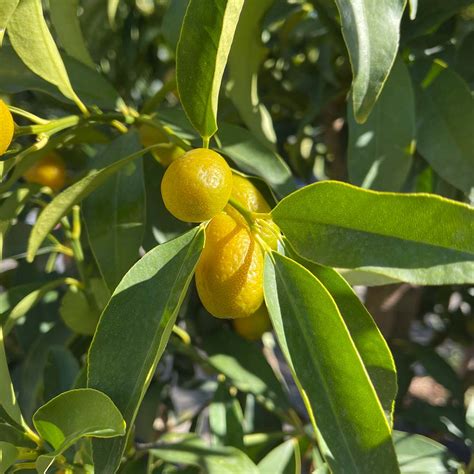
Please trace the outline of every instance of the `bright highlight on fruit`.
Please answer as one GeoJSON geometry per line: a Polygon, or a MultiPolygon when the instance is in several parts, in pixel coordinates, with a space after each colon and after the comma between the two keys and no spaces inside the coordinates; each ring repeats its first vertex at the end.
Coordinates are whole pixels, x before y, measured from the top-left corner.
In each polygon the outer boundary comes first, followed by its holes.
{"type": "Polygon", "coordinates": [[[256,341],[260,339],[264,333],[270,330],[272,326],[265,303],[253,314],[246,318],[242,318],[234,319],[232,322],[234,329],[240,336],[250,341],[256,341]]]}
{"type": "Polygon", "coordinates": [[[39,184],[50,187],[54,191],[56,192],[62,189],[66,183],[66,168],[63,160],[57,153],[52,152],[37,160],[25,173],[23,176],[26,181],[39,184]]]}
{"type": "Polygon", "coordinates": [[[223,211],[211,220],[206,230],[206,244],[196,269],[196,284],[199,296],[205,308],[214,316],[220,318],[241,318],[250,316],[257,311],[263,302],[263,253],[248,227],[238,222],[232,217],[223,211]]]}
{"type": "Polygon", "coordinates": [[[12,115],[5,103],[0,99],[0,156],[2,156],[8,149],[10,145],[13,138],[14,132],[14,123],[12,115]]]}
{"type": "Polygon", "coordinates": [[[164,203],[169,212],[179,219],[186,222],[202,222],[210,219],[224,209],[229,199],[232,189],[232,171],[222,156],[212,150],[200,148],[189,151],[171,163],[164,175],[161,186],[162,195],[164,203]]]}

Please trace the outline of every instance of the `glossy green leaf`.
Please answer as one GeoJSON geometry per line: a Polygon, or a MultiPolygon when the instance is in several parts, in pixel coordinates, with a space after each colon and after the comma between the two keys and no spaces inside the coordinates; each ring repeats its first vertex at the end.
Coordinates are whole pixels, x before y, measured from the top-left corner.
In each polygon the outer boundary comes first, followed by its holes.
{"type": "Polygon", "coordinates": [[[14,464],[18,455],[18,449],[14,446],[8,442],[0,441],[0,472],[5,473],[9,467],[14,464]]]}
{"type": "Polygon", "coordinates": [[[291,438],[273,449],[259,462],[258,467],[261,474],[297,474],[301,472],[301,464],[298,441],[294,438],[291,438]],[[297,461],[299,465],[296,465],[297,461]]]}
{"type": "Polygon", "coordinates": [[[308,186],[283,199],[272,212],[273,217],[297,252],[306,258],[332,267],[361,269],[396,280],[419,284],[451,284],[472,282],[474,274],[474,210],[469,206],[434,195],[384,193],[365,190],[341,182],[325,181],[308,186]]]}
{"type": "Polygon", "coordinates": [[[66,325],[68,327],[77,334],[90,335],[94,334],[100,315],[98,309],[93,306],[88,296],[81,290],[76,287],[71,286],[65,294],[61,302],[60,310],[59,311],[62,319],[66,325]]]}
{"type": "Polygon", "coordinates": [[[183,107],[190,121],[202,137],[209,138],[217,131],[217,113],[219,92],[224,71],[241,10],[245,0],[190,0],[183,23],[177,49],[176,69],[178,90],[183,107]]]}
{"type": "Polygon", "coordinates": [[[36,74],[57,87],[64,96],[74,101],[83,110],[86,109],[74,91],[64,64],[44,18],[41,0],[22,0],[18,5],[8,23],[8,35],[13,47],[26,66],[36,74]]]}
{"type": "Polygon", "coordinates": [[[290,259],[273,252],[272,257],[266,256],[265,267],[265,299],[280,346],[294,374],[303,397],[331,454],[327,459],[334,473],[346,472],[363,473],[383,472],[389,474],[399,472],[392,441],[390,429],[377,396],[346,326],[333,299],[319,280],[303,267],[290,259]]]}
{"type": "MultiPolygon", "coordinates": [[[[99,268],[104,280],[111,291],[117,286],[123,276],[139,257],[139,249],[143,239],[145,215],[145,194],[142,159],[131,163],[117,173],[85,199],[82,208],[89,242],[99,268]]],[[[137,134],[121,135],[107,146],[102,153],[94,158],[94,166],[104,168],[142,149],[137,134]]]]}
{"type": "Polygon", "coordinates": [[[363,124],[359,124],[355,121],[352,109],[348,110],[349,135],[348,158],[349,175],[351,183],[366,188],[384,191],[399,191],[405,182],[411,167],[415,135],[415,106],[414,95],[410,75],[403,61],[399,59],[395,63],[382,92],[367,121],[363,124]]]}
{"type": "Polygon", "coordinates": [[[72,57],[92,68],[96,67],[85,44],[85,41],[81,30],[78,13],[79,0],[49,0],[51,20],[60,42],[65,51],[72,57]]]}
{"type": "Polygon", "coordinates": [[[445,69],[422,91],[419,98],[418,113],[417,147],[419,152],[442,178],[474,199],[474,135],[471,130],[474,122],[474,100],[466,83],[455,73],[449,69],[445,69]]]}
{"type": "Polygon", "coordinates": [[[279,155],[265,146],[248,131],[241,127],[228,124],[222,124],[218,132],[219,146],[218,150],[228,157],[245,173],[262,177],[276,192],[279,196],[284,196],[297,189],[289,167],[279,155]]]}
{"type": "Polygon", "coordinates": [[[17,447],[22,447],[26,448],[33,449],[37,447],[35,443],[31,439],[26,436],[24,432],[15,427],[5,423],[0,423],[0,440],[11,444],[17,447]]]}
{"type": "Polygon", "coordinates": [[[310,271],[320,282],[332,296],[349,331],[350,335],[367,371],[388,419],[391,425],[395,399],[397,392],[397,378],[395,364],[389,348],[380,331],[369,313],[350,286],[336,270],[297,257],[296,260],[310,271]]]}
{"type": "Polygon", "coordinates": [[[0,48],[2,45],[4,36],[9,20],[11,16],[14,12],[20,0],[0,0],[0,48]]]}
{"type": "Polygon", "coordinates": [[[241,451],[233,447],[210,447],[196,435],[166,434],[160,438],[160,445],[149,451],[156,457],[170,463],[190,465],[201,468],[207,474],[260,474],[259,470],[255,464],[241,451]]]}
{"type": "MultiPolygon", "coordinates": [[[[24,91],[41,91],[63,102],[69,103],[70,101],[64,96],[59,91],[56,87],[35,74],[25,66],[9,45],[4,45],[0,50],[0,91],[4,93],[14,94],[24,91]]],[[[84,102],[88,105],[95,105],[102,108],[110,109],[114,109],[119,97],[118,93],[113,87],[99,72],[64,54],[63,59],[74,89],[84,102]]]]}
{"type": "Polygon", "coordinates": [[[449,472],[445,463],[448,453],[447,448],[431,439],[420,435],[394,431],[393,435],[395,448],[400,467],[402,474],[408,473],[417,474],[423,473],[438,474],[449,472]]]}
{"type": "MultiPolygon", "coordinates": [[[[3,328],[0,325],[0,379],[2,382],[0,385],[0,407],[11,420],[17,425],[22,426],[23,420],[21,413],[15,394],[14,388],[11,381],[6,355],[4,345],[3,328]]],[[[0,412],[0,418],[3,418],[1,414],[0,412]]]]}
{"type": "Polygon", "coordinates": [[[369,115],[381,91],[396,57],[400,35],[399,28],[406,0],[336,0],[341,18],[343,36],[349,53],[353,73],[352,96],[355,119],[362,124],[369,115]]]}
{"type": "Polygon", "coordinates": [[[268,110],[260,100],[258,94],[258,75],[260,67],[267,54],[267,49],[263,46],[261,38],[261,25],[264,16],[273,4],[275,0],[260,0],[245,3],[241,13],[228,61],[229,77],[228,85],[230,97],[245,124],[262,143],[273,149],[276,142],[276,136],[271,116],[268,110]],[[247,53],[252,50],[252,55],[247,53]]]}
{"type": "MultiPolygon", "coordinates": [[[[204,231],[198,227],[178,238],[165,244],[160,245],[146,254],[130,269],[116,289],[102,315],[89,352],[88,363],[88,386],[100,390],[109,395],[122,412],[128,427],[132,426],[142,399],[159,360],[165,348],[180,307],[192,277],[194,269],[204,244],[204,231]]],[[[117,440],[94,442],[94,457],[96,470],[103,474],[114,473],[120,462],[126,439],[122,438],[117,440]]]]}
{"type": "Polygon", "coordinates": [[[62,346],[57,345],[51,347],[48,354],[44,371],[44,379],[43,395],[45,400],[49,400],[64,392],[73,389],[75,381],[80,369],[78,362],[70,350],[62,346]]]}
{"type": "Polygon", "coordinates": [[[28,262],[33,260],[39,247],[48,234],[60,220],[64,216],[71,210],[73,206],[81,201],[101,185],[114,174],[142,156],[147,150],[142,150],[138,152],[121,159],[103,168],[93,170],[85,177],[75,183],[56,196],[44,209],[39,216],[30,235],[27,256],[28,262]]]}
{"type": "Polygon", "coordinates": [[[164,15],[161,27],[164,38],[172,50],[176,50],[179,39],[181,27],[189,0],[174,0],[168,4],[167,9],[164,15]]]}
{"type": "Polygon", "coordinates": [[[209,425],[213,440],[213,445],[232,446],[240,449],[244,449],[243,436],[243,413],[239,402],[236,397],[230,394],[228,386],[224,383],[219,383],[212,402],[209,406],[209,425]]]}

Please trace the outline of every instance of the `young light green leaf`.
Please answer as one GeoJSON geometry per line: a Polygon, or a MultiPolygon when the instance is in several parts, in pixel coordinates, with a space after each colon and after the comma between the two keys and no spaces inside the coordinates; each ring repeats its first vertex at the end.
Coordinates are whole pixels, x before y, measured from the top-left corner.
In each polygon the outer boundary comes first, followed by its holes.
{"type": "Polygon", "coordinates": [[[295,256],[295,260],[309,270],[322,284],[331,295],[334,300],[349,331],[350,335],[367,371],[388,419],[391,425],[394,406],[394,402],[397,392],[397,378],[394,360],[387,344],[370,314],[349,285],[339,273],[335,270],[295,256]]]}
{"type": "Polygon", "coordinates": [[[284,196],[297,189],[289,167],[279,155],[265,146],[248,131],[241,127],[228,124],[222,124],[219,130],[218,137],[220,144],[218,150],[231,159],[243,171],[249,174],[262,177],[276,192],[280,196],[284,196]]]}
{"type": "Polygon", "coordinates": [[[26,66],[43,79],[53,84],[68,98],[74,101],[83,112],[87,110],[74,91],[71,84],[64,64],[44,18],[41,0],[22,0],[18,5],[8,23],[8,35],[13,47],[26,66]]]}
{"type": "Polygon", "coordinates": [[[115,26],[115,19],[119,5],[120,0],[107,0],[107,16],[110,24],[113,29],[115,26]]]}
{"type": "Polygon", "coordinates": [[[364,124],[359,124],[354,120],[353,110],[349,107],[348,114],[349,132],[348,161],[349,175],[351,183],[366,188],[384,191],[399,191],[405,182],[411,167],[415,135],[415,100],[410,76],[407,68],[401,59],[397,59],[394,65],[383,90],[368,119],[364,124]]]}
{"type": "Polygon", "coordinates": [[[334,472],[374,473],[379,472],[390,474],[399,472],[389,426],[379,401],[351,337],[334,301],[323,285],[306,269],[288,258],[273,252],[271,257],[267,255],[265,263],[265,299],[280,346],[294,374],[310,415],[315,417],[316,424],[331,454],[327,460],[334,472]]]}
{"type": "MultiPolygon", "coordinates": [[[[0,325],[0,377],[1,381],[0,388],[0,407],[4,411],[8,418],[13,420],[16,425],[22,426],[23,420],[21,412],[18,404],[16,398],[12,382],[10,376],[4,345],[4,340],[3,329],[0,325]]],[[[0,413],[0,418],[4,418],[1,415],[0,413]]]]}
{"type": "MultiPolygon", "coordinates": [[[[113,291],[123,276],[139,257],[139,249],[143,239],[145,215],[145,193],[142,161],[138,160],[117,173],[85,199],[82,208],[90,245],[100,271],[109,289],[113,291]]],[[[103,168],[111,165],[117,161],[139,151],[142,147],[136,134],[128,134],[117,137],[99,156],[94,158],[94,165],[103,168]]]]}
{"type": "Polygon", "coordinates": [[[160,445],[150,451],[157,458],[169,463],[190,465],[198,467],[208,474],[261,474],[256,465],[241,451],[233,447],[222,447],[220,446],[210,447],[203,442],[199,437],[194,435],[166,434],[160,438],[160,445]]]}
{"type": "Polygon", "coordinates": [[[62,319],[66,325],[68,327],[77,334],[89,335],[93,335],[99,319],[100,314],[98,310],[92,306],[86,294],[80,289],[71,285],[65,294],[61,302],[60,310],[59,311],[62,319]]]}
{"type": "Polygon", "coordinates": [[[360,269],[389,277],[396,281],[405,281],[416,284],[459,284],[472,282],[474,277],[474,209],[469,206],[434,195],[384,193],[365,190],[343,183],[332,181],[325,181],[305,187],[282,200],[272,212],[272,216],[297,252],[304,257],[322,264],[338,268],[360,269]]]}
{"type": "Polygon", "coordinates": [[[269,111],[259,99],[258,92],[258,77],[259,69],[268,52],[261,42],[261,24],[264,16],[275,0],[261,0],[245,3],[241,13],[228,61],[229,69],[229,79],[228,84],[230,97],[245,124],[262,143],[271,149],[275,149],[276,136],[271,117],[269,111]],[[252,50],[251,56],[247,53],[252,50]],[[243,56],[247,59],[242,61],[243,56]]]}
{"type": "Polygon", "coordinates": [[[85,44],[85,41],[81,30],[78,13],[79,0],[49,0],[51,20],[63,48],[69,55],[93,69],[95,68],[94,63],[85,44]]]}
{"type": "Polygon", "coordinates": [[[471,130],[474,122],[474,100],[466,83],[455,73],[449,69],[445,69],[420,93],[418,106],[419,120],[417,134],[417,148],[420,153],[443,179],[464,192],[474,200],[474,135],[471,130]]]}
{"type": "Polygon", "coordinates": [[[297,473],[301,472],[301,464],[298,441],[294,438],[291,438],[281,444],[273,449],[259,462],[258,467],[261,474],[284,474],[297,473]],[[295,465],[298,460],[300,461],[298,466],[295,465]]]}
{"type": "Polygon", "coordinates": [[[14,12],[17,7],[19,0],[0,0],[0,47],[2,46],[4,35],[10,18],[14,12]]]}
{"type": "Polygon", "coordinates": [[[343,35],[349,53],[353,74],[352,95],[355,118],[357,122],[362,123],[367,119],[381,91],[395,59],[397,53],[400,35],[399,28],[406,0],[336,0],[341,18],[343,35]]]}
{"type": "Polygon", "coordinates": [[[191,123],[204,139],[209,139],[217,130],[217,113],[219,92],[224,71],[241,10],[245,0],[190,0],[183,23],[177,49],[176,69],[178,90],[183,107],[191,123]]]}
{"type": "MultiPolygon", "coordinates": [[[[204,233],[202,228],[197,227],[177,239],[158,246],[149,252],[132,267],[117,287],[101,317],[88,355],[88,386],[102,391],[110,396],[122,413],[129,429],[133,425],[140,403],[166,345],[204,244],[204,233]]],[[[119,465],[126,442],[126,437],[115,440],[94,442],[94,458],[96,470],[104,474],[114,473],[119,465]]]]}
{"type": "Polygon", "coordinates": [[[27,256],[28,262],[33,260],[41,244],[48,234],[60,220],[64,216],[71,210],[73,206],[85,198],[101,185],[114,174],[143,155],[147,150],[145,149],[118,160],[106,167],[93,171],[85,177],[72,185],[56,196],[44,209],[39,216],[30,235],[27,256]]]}
{"type": "Polygon", "coordinates": [[[17,458],[18,454],[18,449],[13,445],[8,442],[0,441],[0,472],[3,473],[7,472],[8,468],[12,466],[15,462],[17,458]]]}

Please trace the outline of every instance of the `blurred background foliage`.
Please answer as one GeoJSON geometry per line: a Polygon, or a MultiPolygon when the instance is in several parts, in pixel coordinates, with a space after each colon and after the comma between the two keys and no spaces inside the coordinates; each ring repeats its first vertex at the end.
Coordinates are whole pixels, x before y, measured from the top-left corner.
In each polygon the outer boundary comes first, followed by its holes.
{"type": "MultiPolygon", "coordinates": [[[[450,127],[465,129],[473,115],[471,90],[474,85],[474,4],[461,0],[420,0],[414,21],[406,10],[403,20],[399,54],[391,87],[387,86],[366,125],[355,124],[348,104],[352,75],[335,5],[331,0],[259,0],[252,14],[261,16],[260,31],[247,30],[232,50],[220,99],[220,121],[247,127],[265,146],[277,151],[286,161],[299,185],[330,178],[381,190],[431,192],[462,201],[469,201],[462,183],[462,159],[473,161],[472,137],[457,134],[447,155],[443,144],[436,150],[433,144],[444,140],[442,125],[425,122],[435,114],[433,103],[442,117],[455,117],[450,127]],[[253,69],[250,82],[240,80],[239,58],[244,58],[253,69]],[[437,97],[436,81],[444,81],[440,90],[450,97],[447,104],[437,97]],[[251,119],[257,107],[261,120],[251,119]]],[[[303,436],[296,451],[292,443],[280,445],[288,421],[306,424],[305,411],[271,334],[266,334],[261,343],[246,342],[231,330],[230,324],[208,317],[192,290],[181,311],[180,324],[192,336],[192,345],[174,335],[140,409],[135,434],[138,451],[175,431],[195,433],[214,440],[215,445],[237,446],[258,462],[277,446],[281,450],[266,462],[274,472],[295,472],[295,456],[301,457],[302,472],[310,472],[311,454],[303,436]]],[[[389,343],[397,362],[399,390],[394,417],[396,429],[426,435],[449,448],[435,453],[445,470],[428,470],[421,472],[454,472],[461,461],[474,470],[471,456],[474,433],[474,287],[415,287],[404,283],[357,289],[389,343]]],[[[14,306],[34,290],[41,289],[33,303],[20,316],[6,343],[10,366],[25,418],[29,419],[38,406],[60,392],[81,384],[90,329],[77,326],[80,314],[88,311],[88,324],[93,326],[108,296],[85,238],[85,271],[96,281],[93,305],[57,283],[59,279],[77,272],[70,258],[56,255],[52,261],[47,243],[41,250],[43,256],[30,265],[25,259],[26,240],[38,207],[30,202],[6,236],[0,276],[0,317],[7,317],[14,306]]],[[[174,82],[175,50],[187,0],[81,0],[78,13],[81,27],[92,60],[110,85],[82,84],[88,93],[100,95],[104,101],[115,89],[127,104],[139,109],[162,88],[174,82]]],[[[15,59],[6,39],[0,54],[0,93],[15,93],[13,104],[44,117],[57,117],[75,110],[42,84],[24,82],[23,67],[15,59]]],[[[147,249],[180,233],[184,226],[165,214],[158,192],[163,169],[151,159],[144,162],[147,211],[143,249],[147,249]]],[[[61,148],[70,182],[83,175],[108,139],[109,130],[98,128],[81,130],[81,135],[61,148]]],[[[197,468],[171,468],[173,453],[157,446],[152,451],[158,472],[194,472],[197,468]]],[[[171,86],[159,109],[163,117],[179,117],[179,102],[171,86]]],[[[122,472],[144,472],[141,457],[132,458],[122,472]]],[[[60,46],[62,40],[52,20],[52,29],[60,46]]],[[[71,59],[68,69],[71,75],[75,66],[71,59]]]]}

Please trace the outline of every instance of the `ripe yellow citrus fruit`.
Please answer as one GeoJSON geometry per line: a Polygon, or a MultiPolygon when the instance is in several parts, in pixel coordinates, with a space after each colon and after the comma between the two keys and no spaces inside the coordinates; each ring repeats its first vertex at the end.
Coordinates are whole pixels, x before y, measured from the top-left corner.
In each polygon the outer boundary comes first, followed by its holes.
{"type": "Polygon", "coordinates": [[[51,152],[37,160],[25,173],[23,176],[26,181],[33,183],[37,183],[49,187],[55,191],[58,191],[63,188],[66,183],[66,168],[63,159],[58,154],[51,152]]]}
{"type": "Polygon", "coordinates": [[[140,127],[139,132],[141,142],[144,147],[156,146],[151,152],[152,156],[162,165],[165,167],[169,166],[174,160],[185,154],[185,150],[174,143],[170,142],[166,134],[162,132],[158,129],[149,125],[145,124],[140,127]]]}
{"type": "Polygon", "coordinates": [[[161,186],[162,197],[166,208],[177,218],[186,222],[201,222],[210,219],[224,209],[229,199],[232,188],[232,172],[225,160],[217,153],[211,150],[199,148],[190,151],[171,163],[164,174],[161,186]]]}
{"type": "Polygon", "coordinates": [[[206,244],[196,269],[196,284],[199,296],[205,308],[214,316],[220,318],[238,318],[247,317],[256,312],[263,302],[263,252],[247,226],[240,223],[225,212],[221,212],[212,219],[206,229],[206,244]]]}
{"type": "Polygon", "coordinates": [[[234,319],[232,322],[234,329],[240,336],[250,341],[255,341],[260,339],[264,333],[271,329],[271,323],[266,306],[263,303],[262,306],[253,314],[246,318],[242,318],[234,319]]]}
{"type": "Polygon", "coordinates": [[[0,156],[2,156],[7,150],[12,140],[14,132],[14,123],[12,115],[5,103],[0,99],[0,156]]]}
{"type": "MultiPolygon", "coordinates": [[[[268,213],[272,210],[269,205],[261,193],[251,181],[241,176],[233,174],[233,185],[231,197],[249,211],[259,213],[268,213]]],[[[276,250],[278,247],[278,242],[279,230],[269,216],[268,219],[260,219],[258,229],[254,229],[254,232],[259,234],[262,239],[268,244],[271,249],[276,250]]],[[[228,205],[224,210],[236,220],[243,222],[245,221],[237,210],[228,205]]]]}

